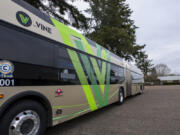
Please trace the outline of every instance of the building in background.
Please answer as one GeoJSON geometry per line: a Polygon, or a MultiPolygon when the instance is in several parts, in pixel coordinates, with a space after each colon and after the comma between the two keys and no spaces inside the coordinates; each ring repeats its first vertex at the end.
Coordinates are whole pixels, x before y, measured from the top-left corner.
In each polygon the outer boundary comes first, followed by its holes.
{"type": "Polygon", "coordinates": [[[171,84],[180,84],[180,76],[161,76],[163,77],[158,77],[159,82],[161,85],[165,85],[168,84],[166,85],[171,84]]]}

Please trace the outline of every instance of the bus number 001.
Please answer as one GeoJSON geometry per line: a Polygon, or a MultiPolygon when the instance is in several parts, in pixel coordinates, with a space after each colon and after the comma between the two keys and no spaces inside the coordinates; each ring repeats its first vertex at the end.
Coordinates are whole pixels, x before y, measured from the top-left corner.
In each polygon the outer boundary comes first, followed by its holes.
{"type": "Polygon", "coordinates": [[[1,88],[3,86],[14,86],[14,80],[12,79],[13,80],[7,79],[0,79],[0,84],[1,88]]]}

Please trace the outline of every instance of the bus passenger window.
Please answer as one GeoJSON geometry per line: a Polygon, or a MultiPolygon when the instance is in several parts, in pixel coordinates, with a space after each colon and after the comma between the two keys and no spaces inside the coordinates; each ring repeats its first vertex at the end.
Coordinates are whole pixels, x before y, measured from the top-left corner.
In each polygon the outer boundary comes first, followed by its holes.
{"type": "Polygon", "coordinates": [[[125,79],[124,74],[124,69],[118,66],[112,65],[111,66],[111,84],[118,84],[122,83],[125,79]]]}

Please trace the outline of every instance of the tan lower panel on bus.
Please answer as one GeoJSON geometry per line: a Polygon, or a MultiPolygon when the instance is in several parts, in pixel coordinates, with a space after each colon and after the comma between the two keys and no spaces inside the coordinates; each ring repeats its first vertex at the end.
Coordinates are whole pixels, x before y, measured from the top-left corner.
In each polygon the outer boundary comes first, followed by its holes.
{"type": "Polygon", "coordinates": [[[136,95],[136,94],[140,93],[141,87],[140,89],[141,84],[132,84],[132,95],[136,95]]]}
{"type": "MultiPolygon", "coordinates": [[[[54,106],[54,113],[58,107],[59,110],[60,109],[62,109],[63,112],[60,116],[54,115],[54,125],[55,125],[76,117],[82,115],[86,113],[91,112],[89,106],[82,89],[80,85],[75,91],[76,92],[72,95],[73,94],[65,94],[67,95],[67,98],[63,99],[62,97],[62,102],[67,103],[59,106],[54,106]],[[74,96],[74,102],[71,100],[69,99],[73,97],[72,96],[74,96]],[[83,95],[79,95],[80,92],[83,95]],[[79,102],[76,101],[80,100],[79,101],[79,102]],[[69,98],[68,96],[69,95],[69,98]]],[[[110,104],[116,102],[118,99],[118,93],[120,85],[111,85],[110,87],[109,96],[109,100],[108,104],[110,104]]],[[[95,97],[94,91],[93,93],[94,97],[95,97]]],[[[96,101],[98,107],[98,103],[96,99],[96,101]]],[[[71,93],[71,90],[70,91],[71,93]]]]}
{"type": "MultiPolygon", "coordinates": [[[[6,96],[2,99],[0,99],[0,105],[2,105],[5,101],[19,93],[30,90],[38,92],[44,95],[48,99],[52,106],[53,110],[53,125],[60,123],[73,118],[91,111],[89,108],[89,106],[85,95],[81,85],[75,85],[71,86],[34,86],[18,87],[20,86],[12,87],[1,87],[0,90],[0,94],[2,93],[6,96]],[[63,91],[62,96],[58,96],[56,93],[57,89],[62,89],[63,91]],[[59,115],[56,114],[57,109],[61,109],[62,111],[63,112],[59,115]]],[[[120,87],[119,83],[114,85],[110,85],[109,98],[108,97],[109,101],[108,104],[110,104],[117,101],[118,99],[118,91],[120,87]]],[[[96,101],[97,105],[98,105],[94,92],[93,91],[93,95],[96,101]]]]}

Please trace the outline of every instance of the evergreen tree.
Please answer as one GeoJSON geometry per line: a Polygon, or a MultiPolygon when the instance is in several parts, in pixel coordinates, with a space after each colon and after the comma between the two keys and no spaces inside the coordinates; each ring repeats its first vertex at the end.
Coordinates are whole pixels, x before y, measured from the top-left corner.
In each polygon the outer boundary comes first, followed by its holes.
{"type": "Polygon", "coordinates": [[[136,42],[136,37],[135,32],[137,27],[134,25],[134,21],[130,18],[132,13],[131,9],[130,9],[128,4],[125,4],[126,0],[85,0],[90,3],[90,7],[87,11],[92,14],[91,23],[91,28],[87,36],[91,39],[95,41],[106,48],[112,51],[116,54],[125,59],[131,61],[139,52],[141,50],[146,46],[142,45],[137,45],[136,42]]]}
{"type": "Polygon", "coordinates": [[[73,2],[76,0],[24,0],[33,6],[37,8],[54,17],[61,22],[67,25],[71,25],[79,29],[85,30],[88,29],[88,18],[84,16],[85,15],[69,2],[73,2]],[[65,19],[64,15],[69,14],[70,18],[71,16],[71,22],[70,19],[65,19]]]}
{"type": "Polygon", "coordinates": [[[144,73],[145,77],[149,74],[147,73],[150,73],[152,71],[153,67],[152,60],[148,59],[148,56],[145,52],[141,51],[142,52],[138,52],[138,55],[137,53],[135,58],[136,66],[140,69],[142,69],[140,70],[144,73]]]}

